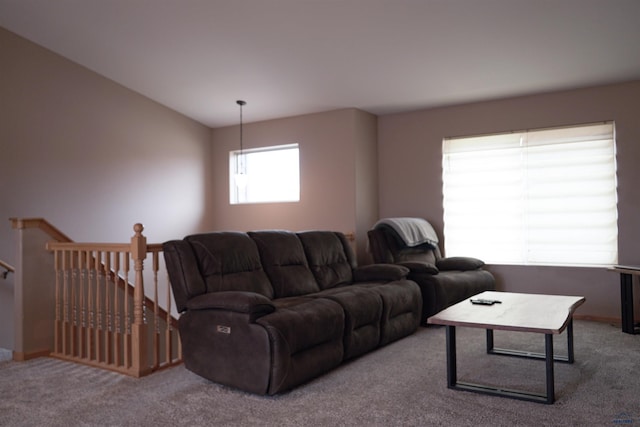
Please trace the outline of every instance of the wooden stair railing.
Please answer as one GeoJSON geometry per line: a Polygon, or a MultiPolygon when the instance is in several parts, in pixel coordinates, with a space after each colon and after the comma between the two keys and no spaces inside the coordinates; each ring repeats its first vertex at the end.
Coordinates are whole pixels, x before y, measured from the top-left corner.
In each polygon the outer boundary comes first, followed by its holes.
{"type": "Polygon", "coordinates": [[[142,224],[136,224],[131,242],[122,244],[100,243],[49,242],[46,248],[54,253],[55,285],[55,316],[54,347],[51,356],[115,371],[136,377],[141,377],[161,368],[180,363],[182,356],[175,318],[171,316],[171,291],[167,282],[164,298],[165,307],[160,307],[159,278],[161,244],[146,244],[142,224]],[[152,262],[151,271],[152,291],[145,292],[144,261],[150,253],[152,262]],[[129,283],[133,274],[133,286],[129,283]]]}
{"type": "Polygon", "coordinates": [[[0,273],[0,278],[4,279],[7,277],[8,273],[12,273],[15,272],[15,268],[9,264],[1,260],[0,261],[0,266],[5,270],[1,272],[0,273]]]}

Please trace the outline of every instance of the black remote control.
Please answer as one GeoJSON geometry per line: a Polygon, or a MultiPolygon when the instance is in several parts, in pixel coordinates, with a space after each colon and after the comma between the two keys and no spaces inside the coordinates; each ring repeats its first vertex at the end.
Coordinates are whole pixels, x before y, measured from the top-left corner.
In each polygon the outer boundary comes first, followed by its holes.
{"type": "Polygon", "coordinates": [[[469,301],[473,304],[482,305],[492,305],[496,303],[501,303],[501,301],[484,299],[472,299],[469,301]]]}

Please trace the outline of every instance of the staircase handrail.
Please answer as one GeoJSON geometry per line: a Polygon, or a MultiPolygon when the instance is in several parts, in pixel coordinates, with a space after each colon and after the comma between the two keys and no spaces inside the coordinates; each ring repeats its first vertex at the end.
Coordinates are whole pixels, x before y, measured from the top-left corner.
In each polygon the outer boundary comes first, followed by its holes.
{"type": "Polygon", "coordinates": [[[74,241],[50,223],[44,218],[35,217],[33,218],[9,218],[12,224],[12,228],[17,229],[34,228],[38,228],[46,233],[54,239],[59,242],[70,242],[74,241]]]}
{"type": "Polygon", "coordinates": [[[9,264],[1,260],[0,261],[0,266],[9,272],[15,272],[15,268],[9,264]]]}
{"type": "Polygon", "coordinates": [[[15,268],[9,264],[1,260],[0,261],[0,267],[2,267],[5,271],[0,272],[0,278],[5,279],[6,279],[8,273],[15,273],[15,268]]]}

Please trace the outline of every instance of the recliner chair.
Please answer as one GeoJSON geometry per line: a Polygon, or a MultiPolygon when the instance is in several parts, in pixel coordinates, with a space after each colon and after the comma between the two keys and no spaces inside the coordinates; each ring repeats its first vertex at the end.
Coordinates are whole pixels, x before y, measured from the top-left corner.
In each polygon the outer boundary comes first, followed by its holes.
{"type": "Polygon", "coordinates": [[[438,239],[430,224],[422,218],[386,218],[377,222],[373,229],[368,231],[369,249],[375,263],[390,263],[402,265],[411,269],[407,278],[414,281],[420,286],[423,302],[421,323],[426,323],[427,318],[452,305],[485,290],[494,290],[496,286],[495,279],[491,273],[482,269],[484,262],[476,258],[468,257],[443,257],[438,246],[438,239]]]}

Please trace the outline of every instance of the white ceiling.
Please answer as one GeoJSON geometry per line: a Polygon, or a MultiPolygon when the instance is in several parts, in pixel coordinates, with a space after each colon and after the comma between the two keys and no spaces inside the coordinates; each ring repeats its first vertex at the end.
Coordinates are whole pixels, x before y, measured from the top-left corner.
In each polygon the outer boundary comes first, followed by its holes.
{"type": "Polygon", "coordinates": [[[0,0],[0,25],[152,99],[213,128],[237,123],[239,115],[236,99],[247,100],[243,119],[248,122],[349,107],[355,107],[378,115],[453,104],[640,79],[640,0],[0,0]]]}

